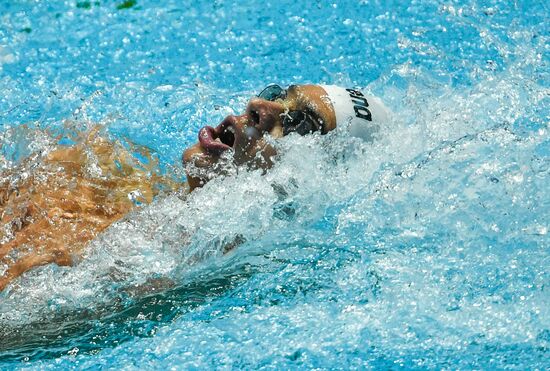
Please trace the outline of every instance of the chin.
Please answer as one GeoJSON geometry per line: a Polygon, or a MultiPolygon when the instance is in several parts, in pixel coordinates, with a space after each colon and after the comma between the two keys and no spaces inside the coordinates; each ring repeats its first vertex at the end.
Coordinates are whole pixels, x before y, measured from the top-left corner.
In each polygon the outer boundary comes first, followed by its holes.
{"type": "Polygon", "coordinates": [[[235,146],[232,150],[228,149],[223,151],[208,151],[200,142],[195,144],[184,151],[182,159],[185,170],[190,191],[202,186],[215,177],[228,174],[228,166],[246,166],[250,169],[260,169],[267,170],[273,166],[273,160],[277,153],[274,147],[270,146],[261,139],[245,150],[239,146],[235,146]],[[226,157],[224,154],[230,154],[226,157]]]}
{"type": "Polygon", "coordinates": [[[214,168],[217,160],[213,155],[208,153],[205,149],[201,147],[200,143],[197,143],[184,151],[182,159],[189,187],[191,191],[198,187],[200,187],[205,184],[207,180],[203,177],[197,176],[200,169],[207,171],[214,168]],[[195,171],[190,171],[192,169],[195,171]]]}

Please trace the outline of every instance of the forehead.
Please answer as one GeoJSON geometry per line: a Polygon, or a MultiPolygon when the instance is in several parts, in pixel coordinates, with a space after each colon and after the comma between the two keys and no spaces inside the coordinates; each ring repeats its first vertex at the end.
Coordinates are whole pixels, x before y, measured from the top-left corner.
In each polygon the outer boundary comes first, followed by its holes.
{"type": "Polygon", "coordinates": [[[324,89],[318,85],[291,85],[287,91],[287,100],[291,109],[296,110],[306,110],[317,115],[319,119],[324,121],[326,130],[329,131],[334,129],[336,125],[336,117],[331,103],[324,89]]]}

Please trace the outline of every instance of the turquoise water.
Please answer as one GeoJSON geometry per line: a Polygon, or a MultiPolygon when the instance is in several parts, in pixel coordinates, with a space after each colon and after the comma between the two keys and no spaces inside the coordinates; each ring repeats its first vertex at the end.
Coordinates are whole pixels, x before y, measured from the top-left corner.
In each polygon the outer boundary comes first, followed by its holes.
{"type": "Polygon", "coordinates": [[[395,114],[374,144],[367,145],[334,133],[323,137],[288,137],[276,144],[283,155],[268,174],[236,168],[234,176],[216,180],[184,200],[172,195],[161,197],[108,230],[90,246],[88,258],[74,268],[44,267],[24,275],[18,288],[0,293],[0,368],[152,368],[381,368],[385,369],[476,368],[546,369],[550,367],[550,258],[548,230],[550,193],[548,5],[543,1],[290,2],[138,1],[4,1],[0,6],[0,169],[12,168],[23,156],[52,147],[51,139],[15,130],[23,124],[62,132],[101,124],[114,140],[130,140],[154,150],[165,172],[181,178],[180,152],[195,141],[199,127],[219,122],[226,114],[241,112],[249,98],[268,83],[330,83],[360,87],[381,97],[395,114]],[[236,238],[244,241],[235,252],[223,256],[222,245],[236,238]]]}

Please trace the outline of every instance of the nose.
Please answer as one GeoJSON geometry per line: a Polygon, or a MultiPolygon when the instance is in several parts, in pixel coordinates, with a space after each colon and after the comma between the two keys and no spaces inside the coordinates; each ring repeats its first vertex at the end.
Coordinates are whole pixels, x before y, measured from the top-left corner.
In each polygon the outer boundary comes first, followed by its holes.
{"type": "Polygon", "coordinates": [[[246,114],[248,118],[248,124],[255,127],[263,133],[268,132],[273,134],[274,129],[278,127],[282,128],[282,114],[286,111],[282,103],[269,101],[258,98],[252,98],[249,102],[246,109],[246,114]]]}

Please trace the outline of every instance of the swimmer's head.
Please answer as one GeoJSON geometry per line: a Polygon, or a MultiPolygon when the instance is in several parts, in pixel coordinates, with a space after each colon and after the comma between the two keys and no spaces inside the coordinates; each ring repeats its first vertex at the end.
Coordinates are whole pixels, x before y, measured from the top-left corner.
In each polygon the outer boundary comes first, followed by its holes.
{"type": "Polygon", "coordinates": [[[361,137],[366,140],[371,140],[378,127],[377,123],[386,119],[386,110],[379,99],[363,95],[360,91],[329,85],[292,85],[285,90],[277,85],[270,85],[249,101],[244,113],[238,116],[232,115],[228,116],[216,127],[206,126],[199,131],[199,142],[185,151],[183,158],[191,191],[224,170],[218,166],[221,158],[227,157],[228,153],[232,154],[231,160],[238,165],[247,164],[254,168],[271,168],[276,151],[265,138],[267,134],[273,138],[280,138],[291,133],[302,135],[313,133],[325,134],[340,127],[351,135],[361,137]]]}

